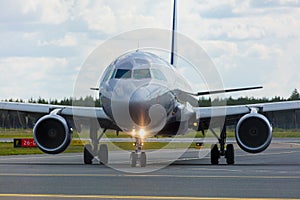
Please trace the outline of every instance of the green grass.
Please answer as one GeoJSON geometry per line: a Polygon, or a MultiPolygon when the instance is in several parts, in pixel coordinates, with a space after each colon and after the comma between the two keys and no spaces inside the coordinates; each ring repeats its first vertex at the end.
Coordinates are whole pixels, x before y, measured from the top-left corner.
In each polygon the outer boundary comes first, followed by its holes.
{"type": "MultiPolygon", "coordinates": [[[[158,142],[145,142],[143,146],[144,151],[145,150],[158,149],[166,148],[170,149],[183,148],[194,148],[196,147],[196,143],[176,143],[158,142]]],[[[134,148],[133,143],[125,142],[113,142],[113,145],[117,146],[119,148],[114,147],[110,149],[113,150],[118,150],[118,148],[122,149],[123,150],[134,150],[134,148]]],[[[111,145],[112,144],[108,144],[109,150],[111,145]]]]}
{"type": "MultiPolygon", "coordinates": [[[[0,138],[32,138],[33,134],[31,129],[6,129],[0,128],[0,138]]],[[[279,137],[277,138],[290,137],[299,137],[300,139],[300,130],[290,130],[278,129],[274,129],[273,132],[273,136],[274,138],[279,137]]],[[[118,137],[114,131],[109,131],[105,133],[104,137],[111,138],[131,138],[126,133],[120,132],[118,137]]],[[[194,137],[197,138],[201,138],[203,137],[201,132],[191,132],[189,133],[181,136],[177,136],[177,137],[182,138],[190,138],[194,137]]],[[[83,131],[83,132],[79,134],[75,132],[74,134],[73,132],[73,138],[89,138],[89,134],[88,131],[83,131]]],[[[227,130],[227,136],[230,137],[235,137],[235,135],[234,130],[227,130]]],[[[208,131],[206,135],[208,137],[213,137],[213,135],[208,131]]]]}
{"type": "MultiPolygon", "coordinates": [[[[43,154],[43,152],[36,147],[30,148],[14,148],[14,144],[12,143],[0,143],[0,156],[7,155],[18,155],[35,154],[43,154]]],[[[68,153],[83,152],[83,146],[69,146],[69,148],[64,152],[68,153]]]]}
{"type": "MultiPolygon", "coordinates": [[[[14,155],[35,154],[39,154],[43,153],[37,148],[14,148],[12,143],[0,143],[0,155],[14,155]]],[[[0,129],[0,138],[33,138],[32,130],[28,129],[29,130],[19,129],[0,129]]],[[[184,143],[173,143],[151,142],[145,142],[143,148],[144,149],[160,149],[166,147],[173,149],[178,148],[186,148],[187,146],[190,148],[195,148],[195,143],[190,144],[184,143]]],[[[275,129],[273,133],[273,138],[280,138],[289,137],[287,138],[300,137],[300,130],[289,130],[275,129]]],[[[121,149],[126,150],[134,150],[133,142],[115,142],[113,143],[107,143],[109,150],[117,150],[121,149]]],[[[83,145],[70,145],[66,151],[66,153],[83,152],[83,145]]],[[[113,138],[119,137],[122,138],[126,138],[130,137],[127,134],[120,132],[118,137],[115,132],[107,132],[104,137],[113,138]]],[[[203,137],[201,132],[192,132],[182,136],[176,136],[182,138],[189,138],[194,137],[199,138],[203,137]]],[[[227,135],[229,137],[234,137],[234,130],[228,130],[227,135]]],[[[88,138],[88,132],[87,131],[80,133],[80,137],[88,138]]],[[[211,133],[207,132],[206,137],[215,137],[211,133]]],[[[72,138],[79,138],[78,134],[74,133],[72,138]]]]}
{"type": "Polygon", "coordinates": [[[31,129],[5,129],[1,128],[0,131],[0,138],[31,138],[33,137],[33,133],[31,129]]]}
{"type": "MultiPolygon", "coordinates": [[[[273,132],[273,138],[300,138],[300,130],[286,130],[278,129],[274,129],[273,132]]],[[[233,130],[231,130],[227,132],[227,137],[235,137],[235,134],[233,130]]]]}
{"type": "MultiPolygon", "coordinates": [[[[44,153],[37,148],[38,147],[28,148],[14,148],[13,143],[0,143],[0,156],[7,155],[16,155],[37,154],[41,154],[44,153]]],[[[195,148],[197,144],[193,143],[192,144],[186,143],[173,143],[153,142],[145,142],[143,148],[144,150],[159,149],[161,149],[167,146],[169,148],[167,149],[185,148],[189,147],[190,148],[195,148]]],[[[108,148],[110,151],[119,150],[134,150],[135,148],[132,142],[114,142],[112,143],[106,143],[108,144],[108,148]]],[[[70,145],[65,152],[66,153],[82,153],[83,151],[84,146],[82,145],[70,145]]]]}

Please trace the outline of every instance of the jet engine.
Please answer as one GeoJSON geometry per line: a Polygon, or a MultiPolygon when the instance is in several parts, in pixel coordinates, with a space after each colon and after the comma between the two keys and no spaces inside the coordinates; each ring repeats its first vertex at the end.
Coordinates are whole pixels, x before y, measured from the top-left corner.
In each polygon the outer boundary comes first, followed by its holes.
{"type": "Polygon", "coordinates": [[[33,131],[34,137],[34,139],[37,145],[44,153],[53,154],[57,154],[63,152],[69,145],[71,141],[72,135],[72,131],[67,122],[62,116],[55,114],[52,114],[44,116],[38,120],[35,126],[33,131]]]}
{"type": "Polygon", "coordinates": [[[250,113],[245,115],[238,121],[235,132],[237,142],[240,148],[249,153],[258,153],[263,151],[268,147],[271,142],[272,138],[272,128],[268,119],[264,116],[258,113],[250,113]]]}

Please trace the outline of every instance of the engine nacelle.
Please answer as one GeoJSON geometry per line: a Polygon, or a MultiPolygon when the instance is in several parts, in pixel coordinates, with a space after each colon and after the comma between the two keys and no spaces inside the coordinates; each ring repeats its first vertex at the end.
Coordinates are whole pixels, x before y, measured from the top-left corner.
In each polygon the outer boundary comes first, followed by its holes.
{"type": "Polygon", "coordinates": [[[264,116],[260,114],[256,113],[251,113],[244,115],[238,122],[238,123],[236,127],[235,134],[237,142],[240,147],[240,148],[249,153],[258,153],[263,151],[270,145],[272,138],[272,127],[270,124],[269,120],[264,116]]]}
{"type": "Polygon", "coordinates": [[[68,125],[67,121],[62,117],[59,115],[55,114],[52,114],[44,116],[43,117],[39,119],[34,127],[33,133],[34,135],[34,139],[37,145],[44,153],[53,154],[57,154],[63,152],[69,145],[71,141],[72,137],[72,132],[68,125]]]}

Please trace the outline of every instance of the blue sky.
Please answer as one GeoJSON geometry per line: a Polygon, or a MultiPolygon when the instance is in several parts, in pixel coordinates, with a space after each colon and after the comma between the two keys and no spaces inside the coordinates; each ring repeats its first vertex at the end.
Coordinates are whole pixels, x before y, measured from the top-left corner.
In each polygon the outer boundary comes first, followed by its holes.
{"type": "MultiPolygon", "coordinates": [[[[0,10],[0,99],[17,98],[25,99],[42,97],[47,99],[52,98],[62,99],[73,95],[74,82],[81,67],[88,55],[104,41],[123,32],[141,28],[171,28],[172,0],[129,0],[125,1],[115,0],[85,0],[79,1],[41,0],[2,0],[0,10]]],[[[212,1],[206,0],[178,0],[178,32],[187,36],[199,44],[209,55],[222,76],[225,87],[230,88],[234,87],[263,85],[264,89],[260,91],[240,93],[242,95],[266,97],[280,96],[288,97],[295,88],[300,89],[300,0],[247,0],[243,1],[237,0],[212,1]]]]}

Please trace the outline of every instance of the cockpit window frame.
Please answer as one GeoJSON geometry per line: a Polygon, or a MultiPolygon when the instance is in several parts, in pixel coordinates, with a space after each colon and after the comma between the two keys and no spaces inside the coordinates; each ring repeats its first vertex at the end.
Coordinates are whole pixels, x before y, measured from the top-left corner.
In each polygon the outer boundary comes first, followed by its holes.
{"type": "Polygon", "coordinates": [[[131,79],[132,77],[132,70],[128,69],[124,69],[120,68],[115,70],[117,71],[114,73],[114,78],[117,79],[131,79]],[[126,71],[125,73],[119,74],[118,73],[122,71],[126,71]],[[128,75],[126,74],[129,73],[128,75]]]}
{"type": "Polygon", "coordinates": [[[111,66],[110,64],[104,72],[103,77],[101,81],[102,82],[107,82],[110,78],[111,80],[112,74],[114,74],[114,70],[115,70],[113,65],[111,63],[111,66]]]}

